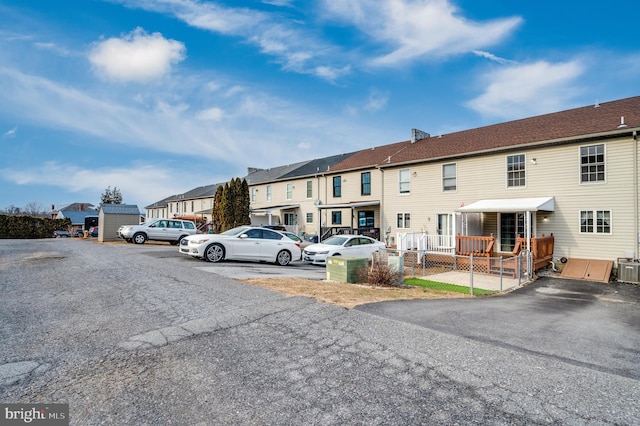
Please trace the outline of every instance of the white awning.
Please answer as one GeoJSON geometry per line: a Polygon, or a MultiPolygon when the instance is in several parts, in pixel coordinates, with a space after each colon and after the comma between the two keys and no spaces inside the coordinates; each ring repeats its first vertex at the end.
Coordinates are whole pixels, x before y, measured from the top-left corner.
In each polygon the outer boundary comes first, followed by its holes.
{"type": "Polygon", "coordinates": [[[546,211],[550,212],[554,212],[554,197],[542,197],[538,198],[525,198],[503,199],[480,200],[465,206],[456,209],[457,212],[501,212],[505,213],[524,212],[546,211]]]}
{"type": "Polygon", "coordinates": [[[356,202],[350,203],[334,204],[322,205],[324,204],[317,205],[317,209],[338,209],[355,208],[373,206],[379,206],[381,201],[367,201],[365,202],[356,202]]]}
{"type": "Polygon", "coordinates": [[[282,205],[272,206],[261,208],[252,209],[251,208],[250,213],[270,213],[276,210],[287,210],[299,208],[299,204],[291,204],[289,205],[282,205]]]}

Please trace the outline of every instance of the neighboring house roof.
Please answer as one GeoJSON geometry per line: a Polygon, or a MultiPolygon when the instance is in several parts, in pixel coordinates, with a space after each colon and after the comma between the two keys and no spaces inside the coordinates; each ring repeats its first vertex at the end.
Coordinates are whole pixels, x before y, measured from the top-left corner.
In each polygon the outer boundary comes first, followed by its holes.
{"type": "Polygon", "coordinates": [[[190,190],[184,193],[167,198],[166,201],[173,201],[190,199],[194,199],[206,197],[214,197],[217,187],[225,184],[212,184],[198,187],[190,190]]]}
{"type": "Polygon", "coordinates": [[[248,174],[245,178],[248,184],[252,185],[274,181],[309,163],[309,161],[302,162],[266,169],[251,169],[252,172],[248,174]]]}
{"type": "Polygon", "coordinates": [[[411,145],[411,141],[405,141],[377,147],[369,148],[357,152],[332,167],[331,170],[333,172],[354,169],[374,167],[379,165],[388,163],[397,155],[411,145]]]}
{"type": "Polygon", "coordinates": [[[62,210],[58,212],[57,218],[63,219],[67,218],[71,220],[72,225],[84,224],[85,217],[90,216],[98,216],[98,210],[85,210],[81,211],[77,210],[62,210]]]}
{"type": "Polygon", "coordinates": [[[167,197],[162,200],[156,202],[145,207],[147,209],[159,208],[163,208],[167,207],[169,201],[174,199],[179,196],[177,195],[172,195],[168,197],[167,197]]]}
{"type": "Polygon", "coordinates": [[[104,214],[112,214],[133,215],[140,215],[140,213],[137,205],[117,204],[101,204],[101,209],[104,214]]]}
{"type": "Polygon", "coordinates": [[[391,157],[389,164],[405,163],[474,154],[535,144],[543,145],[561,142],[568,139],[574,140],[583,136],[610,135],[629,132],[632,128],[640,126],[640,96],[532,117],[424,139],[410,144],[403,150],[391,157]]]}
{"type": "Polygon", "coordinates": [[[59,211],[65,211],[74,210],[78,211],[89,210],[96,210],[95,206],[93,204],[87,203],[78,203],[76,202],[64,207],[59,209],[59,211]]]}
{"type": "Polygon", "coordinates": [[[356,153],[352,152],[312,160],[292,171],[279,177],[281,179],[289,179],[298,177],[307,176],[325,173],[333,170],[333,167],[343,161],[344,161],[356,153]]]}

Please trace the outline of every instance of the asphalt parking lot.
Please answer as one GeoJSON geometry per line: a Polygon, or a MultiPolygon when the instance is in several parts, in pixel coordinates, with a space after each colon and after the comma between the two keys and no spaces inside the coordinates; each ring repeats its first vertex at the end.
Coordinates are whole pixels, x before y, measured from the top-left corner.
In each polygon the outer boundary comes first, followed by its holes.
{"type": "MultiPolygon", "coordinates": [[[[271,265],[227,264],[213,265],[180,255],[175,247],[166,245],[101,244],[76,239],[44,240],[0,240],[0,403],[68,403],[72,425],[117,424],[352,424],[387,425],[438,424],[639,424],[640,418],[638,303],[636,287],[600,285],[587,294],[578,283],[542,281],[506,296],[452,301],[381,303],[350,310],[302,297],[290,297],[219,274],[239,268],[252,273],[253,266],[272,272],[271,265]]],[[[297,266],[281,268],[284,273],[298,272],[297,266]]]]}

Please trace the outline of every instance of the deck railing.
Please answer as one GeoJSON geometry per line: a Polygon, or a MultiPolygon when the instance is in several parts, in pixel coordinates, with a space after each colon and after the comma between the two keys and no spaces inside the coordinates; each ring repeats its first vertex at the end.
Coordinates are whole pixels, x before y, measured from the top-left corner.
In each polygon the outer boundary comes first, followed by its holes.
{"type": "Polygon", "coordinates": [[[493,233],[489,236],[468,236],[456,235],[456,254],[459,255],[468,256],[472,254],[475,256],[490,257],[492,256],[495,240],[493,233]]]}

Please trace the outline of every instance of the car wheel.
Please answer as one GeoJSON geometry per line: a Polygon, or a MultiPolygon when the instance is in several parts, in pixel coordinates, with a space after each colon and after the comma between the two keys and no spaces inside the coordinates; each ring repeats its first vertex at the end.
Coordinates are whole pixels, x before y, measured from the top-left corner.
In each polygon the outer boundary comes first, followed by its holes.
{"type": "Polygon", "coordinates": [[[174,246],[179,244],[179,241],[170,241],[170,245],[173,245],[174,246]]]}
{"type": "Polygon", "coordinates": [[[128,238],[124,240],[128,243],[132,243],[132,239],[128,238]]]}
{"type": "Polygon", "coordinates": [[[221,245],[216,243],[212,244],[205,249],[204,257],[207,261],[216,263],[224,259],[225,253],[224,247],[221,245]]]}
{"type": "Polygon", "coordinates": [[[141,233],[138,233],[133,236],[133,242],[136,244],[143,244],[145,243],[147,239],[145,234],[141,233]]]}
{"type": "Polygon", "coordinates": [[[279,266],[284,266],[288,265],[291,261],[292,257],[290,252],[286,250],[281,250],[277,255],[276,260],[276,264],[281,265],[279,266]]]}

